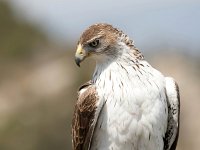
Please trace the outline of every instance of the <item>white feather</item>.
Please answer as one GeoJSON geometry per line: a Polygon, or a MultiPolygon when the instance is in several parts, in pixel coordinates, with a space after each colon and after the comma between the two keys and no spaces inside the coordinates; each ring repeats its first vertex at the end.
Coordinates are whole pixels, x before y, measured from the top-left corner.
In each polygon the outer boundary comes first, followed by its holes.
{"type": "Polygon", "coordinates": [[[132,62],[127,62],[129,56],[124,55],[125,58],[121,57],[121,58],[114,61],[107,61],[99,63],[97,61],[96,73],[93,79],[95,83],[97,88],[97,92],[101,102],[105,103],[100,113],[94,133],[91,148],[91,150],[101,149],[126,150],[163,150],[163,138],[165,134],[167,126],[167,120],[168,114],[166,98],[165,91],[165,79],[163,75],[159,72],[153,68],[144,60],[139,62],[145,66],[139,66],[145,70],[138,71],[131,67],[135,65],[130,63],[132,62]]]}

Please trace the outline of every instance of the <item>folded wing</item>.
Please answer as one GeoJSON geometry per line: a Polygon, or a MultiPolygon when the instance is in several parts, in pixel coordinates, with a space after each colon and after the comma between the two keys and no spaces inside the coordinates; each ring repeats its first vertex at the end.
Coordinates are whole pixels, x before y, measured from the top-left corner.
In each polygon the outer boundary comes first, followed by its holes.
{"type": "Polygon", "coordinates": [[[177,143],[179,134],[179,129],[180,107],[180,98],[178,85],[172,78],[168,77],[166,77],[166,93],[168,105],[168,124],[166,133],[164,139],[164,150],[175,150],[176,148],[177,143]]]}
{"type": "Polygon", "coordinates": [[[87,82],[87,83],[81,86],[79,90],[77,104],[76,102],[74,114],[72,122],[72,141],[73,145],[72,145],[74,150],[88,150],[90,147],[91,141],[93,134],[97,118],[98,117],[94,117],[97,116],[96,112],[98,99],[94,85],[90,82],[87,82]]]}

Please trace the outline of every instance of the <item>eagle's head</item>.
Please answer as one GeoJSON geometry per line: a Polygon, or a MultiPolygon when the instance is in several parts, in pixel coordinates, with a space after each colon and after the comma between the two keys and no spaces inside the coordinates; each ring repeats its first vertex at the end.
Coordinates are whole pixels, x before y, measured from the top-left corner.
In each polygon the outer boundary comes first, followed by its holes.
{"type": "Polygon", "coordinates": [[[133,46],[133,42],[129,39],[127,35],[126,35],[121,31],[115,28],[111,25],[103,23],[98,23],[100,24],[95,24],[91,26],[83,32],[77,45],[77,48],[75,56],[75,60],[77,65],[80,66],[80,64],[85,58],[93,56],[96,60],[99,60],[111,59],[115,58],[121,54],[123,49],[124,49],[123,46],[133,46]]]}

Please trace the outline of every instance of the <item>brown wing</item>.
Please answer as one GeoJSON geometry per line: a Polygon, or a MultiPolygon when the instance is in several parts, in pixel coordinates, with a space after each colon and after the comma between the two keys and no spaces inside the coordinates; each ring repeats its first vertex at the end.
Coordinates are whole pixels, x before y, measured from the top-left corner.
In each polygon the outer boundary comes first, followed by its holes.
{"type": "Polygon", "coordinates": [[[95,126],[94,120],[95,116],[96,108],[97,108],[96,104],[98,99],[97,96],[95,88],[95,86],[90,83],[92,82],[89,82],[80,87],[79,92],[77,103],[76,102],[74,114],[72,122],[72,145],[74,150],[88,150],[90,147],[92,137],[95,126]]]}

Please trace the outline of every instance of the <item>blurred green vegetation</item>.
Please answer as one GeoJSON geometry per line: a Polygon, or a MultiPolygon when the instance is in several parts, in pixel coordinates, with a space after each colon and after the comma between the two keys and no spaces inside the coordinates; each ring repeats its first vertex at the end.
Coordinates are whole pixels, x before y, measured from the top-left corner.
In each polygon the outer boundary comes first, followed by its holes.
{"type": "MultiPolygon", "coordinates": [[[[0,150],[54,150],[71,149],[71,136],[70,130],[72,111],[73,107],[69,107],[68,105],[73,106],[73,103],[76,98],[66,92],[68,87],[64,87],[63,91],[55,97],[37,97],[29,91],[26,91],[29,87],[17,87],[25,89],[24,96],[20,99],[16,98],[10,99],[10,107],[17,105],[16,109],[9,111],[10,113],[1,115],[0,130],[0,150]],[[68,97],[71,96],[71,104],[67,101],[66,97],[68,97]],[[20,102],[23,101],[23,104],[20,102]]],[[[26,74],[30,74],[30,68],[37,68],[36,63],[30,58],[36,54],[41,54],[47,50],[56,48],[38,28],[28,23],[22,19],[17,18],[9,6],[6,1],[0,1],[0,77],[1,89],[5,89],[3,85],[7,85],[6,80],[14,81],[27,76],[26,74]]],[[[0,98],[0,105],[2,105],[6,99],[2,99],[0,98]]],[[[11,82],[11,87],[15,87],[15,84],[11,82]]],[[[69,52],[65,54],[71,55],[73,54],[69,52]]],[[[55,59],[57,59],[57,55],[55,59]]]]}
{"type": "Polygon", "coordinates": [[[38,46],[47,42],[47,39],[45,35],[41,33],[38,29],[34,27],[30,24],[26,22],[23,22],[15,17],[8,4],[4,1],[0,1],[0,59],[2,60],[6,60],[10,61],[12,59],[22,59],[29,58],[33,52],[38,50],[38,46]]]}

